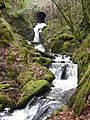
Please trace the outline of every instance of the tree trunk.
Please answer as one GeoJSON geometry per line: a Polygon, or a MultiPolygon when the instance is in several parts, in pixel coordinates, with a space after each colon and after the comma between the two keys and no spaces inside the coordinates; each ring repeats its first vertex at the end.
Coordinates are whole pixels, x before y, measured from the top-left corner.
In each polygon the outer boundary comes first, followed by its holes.
{"type": "Polygon", "coordinates": [[[68,25],[73,33],[74,31],[74,27],[72,23],[70,21],[65,15],[63,11],[62,5],[55,0],[52,0],[57,7],[60,12],[68,25]]]}
{"type": "Polygon", "coordinates": [[[82,7],[83,15],[83,22],[82,20],[83,27],[88,28],[86,27],[90,26],[90,8],[89,4],[90,6],[90,1],[86,0],[88,1],[85,0],[81,0],[82,7]]]}

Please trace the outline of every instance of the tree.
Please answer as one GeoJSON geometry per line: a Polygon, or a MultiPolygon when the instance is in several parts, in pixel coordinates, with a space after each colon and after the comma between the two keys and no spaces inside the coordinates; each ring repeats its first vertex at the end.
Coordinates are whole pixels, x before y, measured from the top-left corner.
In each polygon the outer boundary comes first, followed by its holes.
{"type": "Polygon", "coordinates": [[[72,13],[71,9],[72,5],[71,7],[68,0],[66,0],[66,2],[68,13],[68,17],[66,13],[65,15],[64,8],[62,6],[62,2],[61,1],[53,0],[52,0],[54,4],[55,4],[59,11],[62,15],[67,24],[70,28],[72,33],[75,37],[77,40],[81,42],[81,40],[83,36],[82,37],[83,32],[82,34],[83,31],[81,31],[79,26],[79,22],[76,21],[72,19],[72,13]]]}
{"type": "Polygon", "coordinates": [[[83,27],[87,29],[89,26],[90,28],[90,1],[88,0],[81,0],[82,7],[83,15],[83,19],[82,23],[83,27]]]}

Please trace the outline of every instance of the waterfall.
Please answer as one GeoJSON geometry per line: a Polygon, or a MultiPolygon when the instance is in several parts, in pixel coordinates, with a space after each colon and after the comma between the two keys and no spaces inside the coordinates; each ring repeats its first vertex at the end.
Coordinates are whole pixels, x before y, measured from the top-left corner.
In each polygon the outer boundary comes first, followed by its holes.
{"type": "Polygon", "coordinates": [[[77,75],[78,77],[77,72],[77,68],[78,68],[77,64],[74,64],[73,61],[71,61],[69,56],[66,57],[65,55],[58,55],[58,57],[55,57],[55,63],[52,63],[51,67],[49,68],[55,75],[55,80],[53,82],[54,86],[58,88],[61,88],[63,91],[68,90],[74,88],[78,87],[77,86],[77,79],[78,81],[77,75]],[[63,72],[63,68],[66,67],[66,71],[64,72],[67,72],[63,75],[65,75],[63,80],[61,77],[63,72]]]}
{"type": "Polygon", "coordinates": [[[45,23],[37,23],[37,24],[34,28],[34,34],[35,32],[34,39],[33,43],[36,44],[35,47],[35,49],[37,49],[43,52],[45,52],[45,48],[43,46],[40,42],[41,41],[40,38],[40,33],[42,32],[43,28],[47,26],[45,23]]]}
{"type": "Polygon", "coordinates": [[[42,32],[42,29],[47,26],[45,23],[37,23],[37,24],[34,28],[34,34],[35,32],[34,38],[34,42],[35,42],[39,43],[40,41],[39,33],[42,32]]]}

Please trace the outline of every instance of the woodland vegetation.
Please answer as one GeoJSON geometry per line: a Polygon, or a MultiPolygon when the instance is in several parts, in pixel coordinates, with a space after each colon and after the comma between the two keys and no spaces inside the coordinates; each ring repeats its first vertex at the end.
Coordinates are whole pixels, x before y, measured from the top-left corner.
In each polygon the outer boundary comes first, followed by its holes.
{"type": "Polygon", "coordinates": [[[51,10],[50,15],[48,12],[47,28],[43,30],[44,46],[47,51],[51,51],[55,53],[63,54],[67,54],[71,55],[73,60],[78,64],[78,75],[79,79],[78,82],[78,86],[75,92],[70,99],[68,104],[68,108],[62,110],[61,108],[53,113],[49,120],[86,120],[90,119],[90,1],[88,0],[51,0],[52,6],[46,6],[43,8],[38,7],[36,3],[32,0],[0,0],[0,110],[2,110],[6,107],[11,107],[12,109],[25,107],[30,98],[34,95],[38,94],[41,90],[49,87],[49,84],[54,78],[53,74],[48,70],[48,66],[52,61],[52,57],[44,53],[38,51],[33,48],[32,45],[28,45],[27,40],[31,41],[33,36],[33,27],[36,23],[35,15],[37,11],[42,11],[47,12],[47,10],[51,10]]]}

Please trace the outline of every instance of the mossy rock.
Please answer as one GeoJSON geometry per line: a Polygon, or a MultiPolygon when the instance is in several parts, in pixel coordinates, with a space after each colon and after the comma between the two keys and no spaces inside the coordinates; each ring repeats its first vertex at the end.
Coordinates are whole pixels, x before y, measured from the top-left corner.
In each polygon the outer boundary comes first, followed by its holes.
{"type": "Polygon", "coordinates": [[[52,63],[52,59],[44,57],[34,57],[33,60],[35,62],[37,62],[43,66],[49,67],[47,66],[51,65],[49,64],[52,63]]]}
{"type": "Polygon", "coordinates": [[[70,35],[72,34],[63,33],[65,34],[60,34],[59,37],[59,39],[62,39],[64,41],[68,41],[74,39],[74,36],[70,35]]]}
{"type": "Polygon", "coordinates": [[[0,103],[3,103],[5,99],[5,96],[0,93],[0,103]]]}
{"type": "Polygon", "coordinates": [[[0,111],[3,110],[3,104],[0,104],[0,111]]]}
{"type": "Polygon", "coordinates": [[[54,56],[51,55],[47,52],[38,51],[41,55],[42,56],[47,58],[54,59],[54,56]]]}
{"type": "Polygon", "coordinates": [[[32,51],[30,51],[30,55],[33,57],[40,57],[42,55],[38,52],[32,51]]]}
{"type": "Polygon", "coordinates": [[[51,51],[55,53],[60,53],[66,50],[71,46],[69,41],[71,41],[74,37],[72,35],[66,34],[61,34],[57,36],[56,36],[51,39],[51,51]],[[67,41],[68,41],[68,42],[67,43],[67,41]]]}
{"type": "Polygon", "coordinates": [[[17,107],[21,108],[25,107],[25,106],[31,98],[37,95],[42,91],[43,91],[49,87],[49,83],[45,80],[39,80],[37,81],[31,81],[26,84],[23,86],[21,92],[22,90],[22,94],[17,104],[17,107]]]}
{"type": "Polygon", "coordinates": [[[63,41],[58,38],[60,37],[55,37],[57,38],[52,39],[51,44],[51,51],[55,53],[61,53],[63,49],[62,50],[63,45],[63,41]]]}
{"type": "Polygon", "coordinates": [[[47,28],[44,28],[42,33],[43,37],[47,37],[48,36],[50,31],[49,27],[45,27],[47,28]]]}
{"type": "Polygon", "coordinates": [[[88,97],[90,93],[90,61],[89,63],[90,59],[89,61],[90,55],[90,34],[88,34],[88,36],[84,39],[82,44],[81,45],[73,54],[73,59],[78,63],[79,69],[79,79],[78,83],[79,83],[78,87],[77,87],[75,92],[71,98],[70,99],[69,106],[73,108],[77,116],[79,116],[82,112],[84,108],[88,97]]]}
{"type": "Polygon", "coordinates": [[[54,74],[49,70],[47,70],[46,74],[44,74],[43,78],[46,80],[51,83],[55,78],[54,74]]]}

